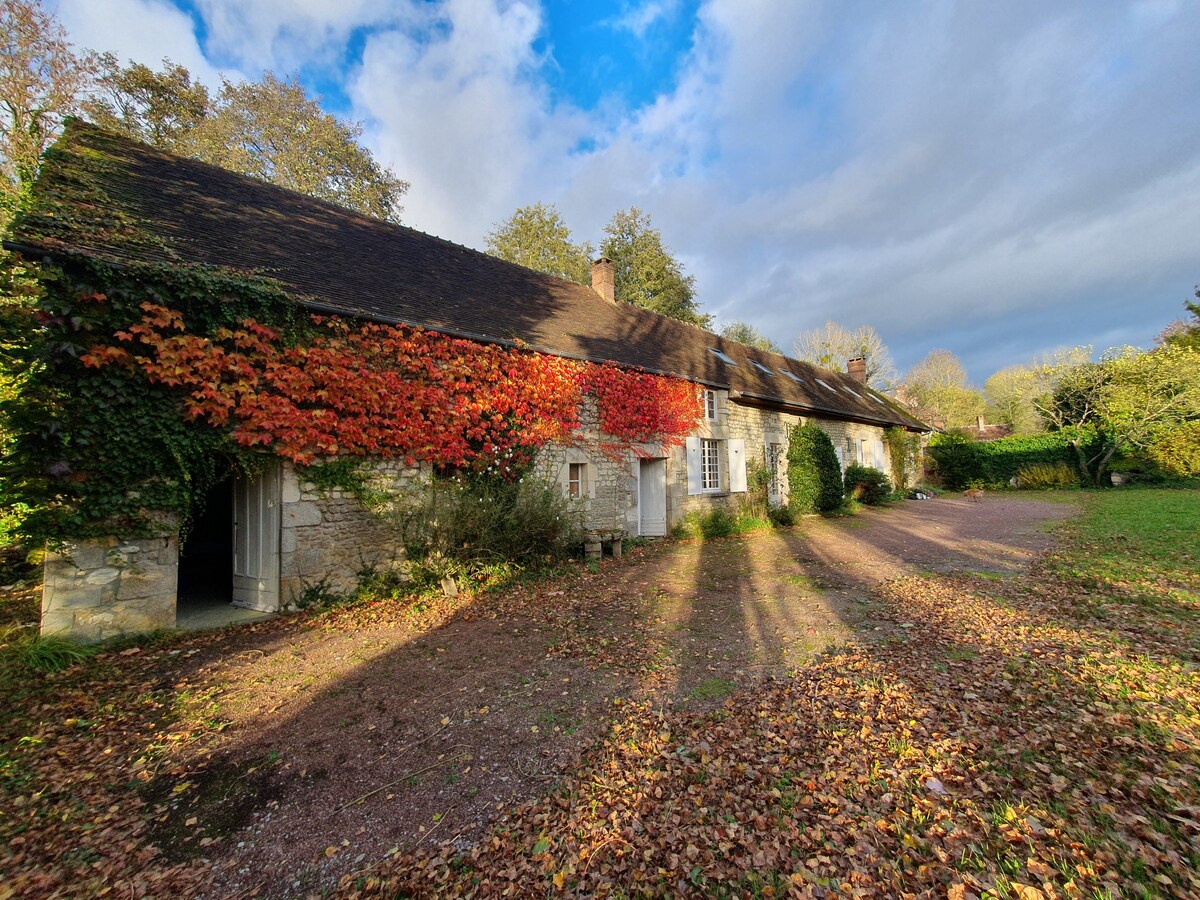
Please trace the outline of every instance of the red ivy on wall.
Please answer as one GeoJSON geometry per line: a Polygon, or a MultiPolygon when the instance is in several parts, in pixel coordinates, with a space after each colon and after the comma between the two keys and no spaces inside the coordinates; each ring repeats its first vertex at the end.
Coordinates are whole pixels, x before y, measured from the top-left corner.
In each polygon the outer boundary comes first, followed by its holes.
{"type": "Polygon", "coordinates": [[[595,396],[602,430],[626,444],[651,440],[677,446],[694,426],[700,412],[696,386],[683,380],[463,340],[409,326],[355,325],[336,318],[313,317],[319,335],[305,346],[286,346],[276,331],[247,318],[238,329],[221,329],[211,339],[186,333],[181,313],[147,301],[141,322],[115,334],[118,344],[94,346],[81,360],[88,366],[123,365],[142,370],[152,382],[182,392],[186,416],[219,427],[231,427],[232,439],[245,446],[261,446],[302,465],[333,454],[405,457],[451,467],[485,465],[504,459],[517,466],[547,442],[568,440],[579,428],[579,407],[585,393],[595,396]]]}

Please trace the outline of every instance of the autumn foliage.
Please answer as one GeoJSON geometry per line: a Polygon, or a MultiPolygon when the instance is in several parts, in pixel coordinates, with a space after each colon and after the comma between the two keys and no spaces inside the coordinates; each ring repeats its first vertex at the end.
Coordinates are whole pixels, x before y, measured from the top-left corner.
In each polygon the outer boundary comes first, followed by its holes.
{"type": "Polygon", "coordinates": [[[142,371],[153,383],[181,392],[185,417],[229,430],[241,446],[266,448],[301,465],[332,455],[397,457],[449,467],[486,466],[500,459],[512,461],[511,472],[547,442],[569,440],[580,430],[580,406],[586,395],[595,398],[602,430],[625,445],[649,440],[677,446],[700,414],[696,387],[680,379],[473,342],[407,326],[358,325],[336,318],[311,317],[316,336],[306,343],[289,345],[277,331],[248,318],[235,328],[219,328],[210,338],[186,332],[181,312],[145,301],[141,321],[115,334],[116,343],[94,345],[82,359],[90,367],[118,365],[142,371]]]}

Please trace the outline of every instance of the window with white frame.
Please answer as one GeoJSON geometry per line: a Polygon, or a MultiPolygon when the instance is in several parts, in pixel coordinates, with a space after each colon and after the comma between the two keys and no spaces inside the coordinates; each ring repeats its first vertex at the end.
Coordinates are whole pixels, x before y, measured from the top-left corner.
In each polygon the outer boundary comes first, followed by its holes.
{"type": "Polygon", "coordinates": [[[709,421],[717,421],[718,417],[717,398],[716,391],[709,389],[702,389],[702,396],[705,419],[709,421]]]}
{"type": "Polygon", "coordinates": [[[576,499],[584,497],[586,492],[587,478],[587,463],[569,463],[568,468],[568,488],[567,492],[569,497],[576,499]]]}
{"type": "Polygon", "coordinates": [[[713,439],[702,438],[700,442],[701,456],[701,488],[706,491],[720,491],[720,441],[713,439]]]}

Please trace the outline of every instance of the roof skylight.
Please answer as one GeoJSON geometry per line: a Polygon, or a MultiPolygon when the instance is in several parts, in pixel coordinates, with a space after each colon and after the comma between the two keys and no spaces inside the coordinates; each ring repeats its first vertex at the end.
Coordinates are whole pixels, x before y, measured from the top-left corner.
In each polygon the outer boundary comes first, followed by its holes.
{"type": "Polygon", "coordinates": [[[789,378],[797,383],[803,383],[803,379],[796,375],[792,371],[785,369],[781,369],[782,374],[789,378]]]}
{"type": "Polygon", "coordinates": [[[767,375],[774,376],[775,373],[769,368],[755,360],[751,360],[752,364],[759,370],[767,375]]]}
{"type": "Polygon", "coordinates": [[[833,388],[827,383],[818,377],[816,380],[818,384],[819,384],[831,392],[835,392],[833,388]]]}
{"type": "Polygon", "coordinates": [[[721,351],[715,348],[710,348],[710,352],[717,356],[721,361],[729,365],[736,367],[737,363],[721,351]]]}

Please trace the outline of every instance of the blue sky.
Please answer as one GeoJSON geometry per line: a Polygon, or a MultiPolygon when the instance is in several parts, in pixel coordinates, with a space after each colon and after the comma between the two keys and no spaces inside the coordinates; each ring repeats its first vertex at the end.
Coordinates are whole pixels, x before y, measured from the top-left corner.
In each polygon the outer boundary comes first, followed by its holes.
{"type": "Polygon", "coordinates": [[[596,241],[613,212],[635,204],[648,211],[697,284],[701,306],[722,321],[746,319],[788,348],[798,333],[829,320],[877,328],[903,370],[937,347],[958,353],[977,383],[999,368],[1066,345],[1150,345],[1200,281],[1200,4],[1176,0],[873,3],[863,0],[660,0],[588,3],[563,0],[60,0],[54,6],[75,43],[154,65],[167,55],[207,82],[295,71],[332,113],[365,123],[364,140],[381,161],[412,183],[404,218],[413,226],[474,247],[517,206],[537,201],[556,203],[578,238],[596,241]]]}

